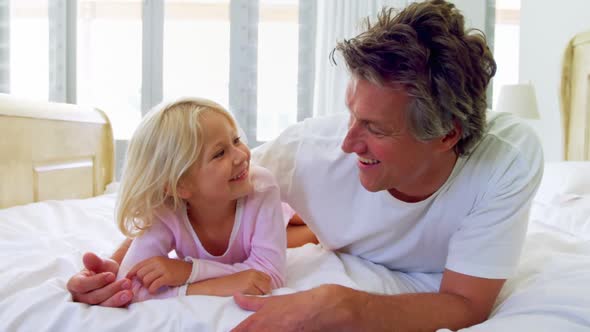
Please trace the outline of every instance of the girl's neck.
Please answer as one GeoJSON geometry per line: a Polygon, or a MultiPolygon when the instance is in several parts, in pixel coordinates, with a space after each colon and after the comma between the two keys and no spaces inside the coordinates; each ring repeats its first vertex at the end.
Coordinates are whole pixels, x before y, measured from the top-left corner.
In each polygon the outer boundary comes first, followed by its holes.
{"type": "Polygon", "coordinates": [[[187,201],[187,214],[191,224],[197,224],[201,225],[214,224],[220,225],[222,222],[229,221],[233,222],[235,215],[237,200],[227,202],[217,203],[206,202],[208,203],[192,201],[187,201]]]}

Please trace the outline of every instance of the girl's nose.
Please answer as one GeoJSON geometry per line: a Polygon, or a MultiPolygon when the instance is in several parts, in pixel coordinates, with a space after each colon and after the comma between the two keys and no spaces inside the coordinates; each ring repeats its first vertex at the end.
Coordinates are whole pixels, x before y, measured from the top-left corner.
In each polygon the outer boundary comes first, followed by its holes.
{"type": "Polygon", "coordinates": [[[237,166],[245,162],[248,158],[248,153],[238,148],[235,148],[234,155],[234,159],[233,164],[237,166]]]}

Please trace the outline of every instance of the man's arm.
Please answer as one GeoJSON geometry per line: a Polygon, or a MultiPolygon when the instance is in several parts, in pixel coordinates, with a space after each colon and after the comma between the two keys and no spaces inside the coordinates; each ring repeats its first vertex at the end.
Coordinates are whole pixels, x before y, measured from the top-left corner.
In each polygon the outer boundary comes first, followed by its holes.
{"type": "MultiPolygon", "coordinates": [[[[368,314],[360,320],[361,324],[360,328],[364,331],[366,326],[371,330],[388,330],[392,327],[404,331],[431,331],[441,328],[456,330],[478,324],[484,321],[488,318],[497,297],[505,281],[501,279],[487,279],[474,277],[447,270],[444,273],[439,293],[405,294],[393,296],[381,296],[371,295],[359,296],[361,303],[365,307],[368,314]],[[370,326],[372,321],[378,324],[370,326]]],[[[350,325],[355,322],[345,322],[350,325]]]]}
{"type": "Polygon", "coordinates": [[[326,285],[304,292],[281,296],[262,298],[237,295],[235,299],[238,305],[245,309],[257,311],[235,328],[235,331],[271,331],[276,330],[287,331],[304,330],[312,327],[320,330],[359,331],[389,331],[393,330],[408,331],[432,331],[442,327],[454,330],[474,325],[486,320],[505,280],[477,278],[446,270],[444,274],[439,293],[426,293],[391,295],[375,295],[336,285],[326,285]]]}

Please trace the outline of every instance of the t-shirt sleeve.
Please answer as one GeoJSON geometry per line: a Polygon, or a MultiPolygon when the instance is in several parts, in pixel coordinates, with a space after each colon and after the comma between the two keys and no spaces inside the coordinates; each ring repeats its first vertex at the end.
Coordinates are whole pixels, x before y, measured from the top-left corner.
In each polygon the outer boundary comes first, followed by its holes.
{"type": "MultiPolygon", "coordinates": [[[[159,256],[168,257],[169,252],[172,250],[173,238],[172,232],[167,227],[156,219],[150,229],[146,231],[140,236],[134,239],[123,260],[120,266],[117,279],[124,278],[131,269],[137,264],[149,258],[159,256]]],[[[134,295],[131,302],[139,302],[151,299],[159,299],[173,297],[178,295],[178,287],[163,287],[155,294],[150,294],[147,288],[143,286],[141,282],[134,277],[132,280],[132,291],[134,295]]]]}
{"type": "Polygon", "coordinates": [[[254,220],[244,221],[255,223],[250,245],[251,247],[248,258],[242,262],[231,264],[225,264],[203,259],[193,259],[194,268],[189,283],[232,274],[249,269],[255,269],[271,276],[273,288],[278,288],[283,286],[285,282],[286,268],[286,232],[278,189],[274,186],[266,191],[258,194],[263,196],[256,204],[260,204],[257,215],[247,216],[245,218],[254,218],[254,220]]]}
{"type": "Polygon", "coordinates": [[[543,171],[542,151],[534,151],[532,159],[517,155],[501,169],[496,169],[496,174],[490,182],[480,184],[484,193],[474,206],[472,210],[461,223],[459,228],[451,237],[446,264],[446,268],[455,272],[483,278],[498,279],[505,279],[510,277],[516,270],[522,249],[527,229],[529,212],[532,200],[539,186],[543,171]]]}
{"type": "Polygon", "coordinates": [[[252,164],[261,166],[271,172],[275,179],[278,185],[282,201],[286,201],[291,189],[296,167],[296,156],[301,144],[305,128],[304,123],[298,123],[289,127],[284,131],[275,139],[265,143],[258,147],[252,150],[252,164]]]}

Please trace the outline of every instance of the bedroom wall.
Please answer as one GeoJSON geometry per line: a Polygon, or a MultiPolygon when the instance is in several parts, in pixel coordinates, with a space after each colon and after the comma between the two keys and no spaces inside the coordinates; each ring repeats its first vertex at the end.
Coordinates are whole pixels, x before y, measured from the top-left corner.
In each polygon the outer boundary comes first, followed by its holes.
{"type": "Polygon", "coordinates": [[[554,161],[563,160],[563,135],[562,124],[559,106],[559,91],[563,51],[569,41],[576,33],[590,29],[590,0],[565,0],[557,2],[553,0],[521,0],[520,35],[520,61],[519,77],[521,82],[531,81],[535,85],[541,119],[531,122],[542,140],[546,161],[554,161]]]}
{"type": "Polygon", "coordinates": [[[476,28],[485,31],[486,23],[486,0],[451,0],[451,2],[455,4],[457,8],[459,8],[465,17],[466,19],[466,25],[471,28],[476,28]]]}

